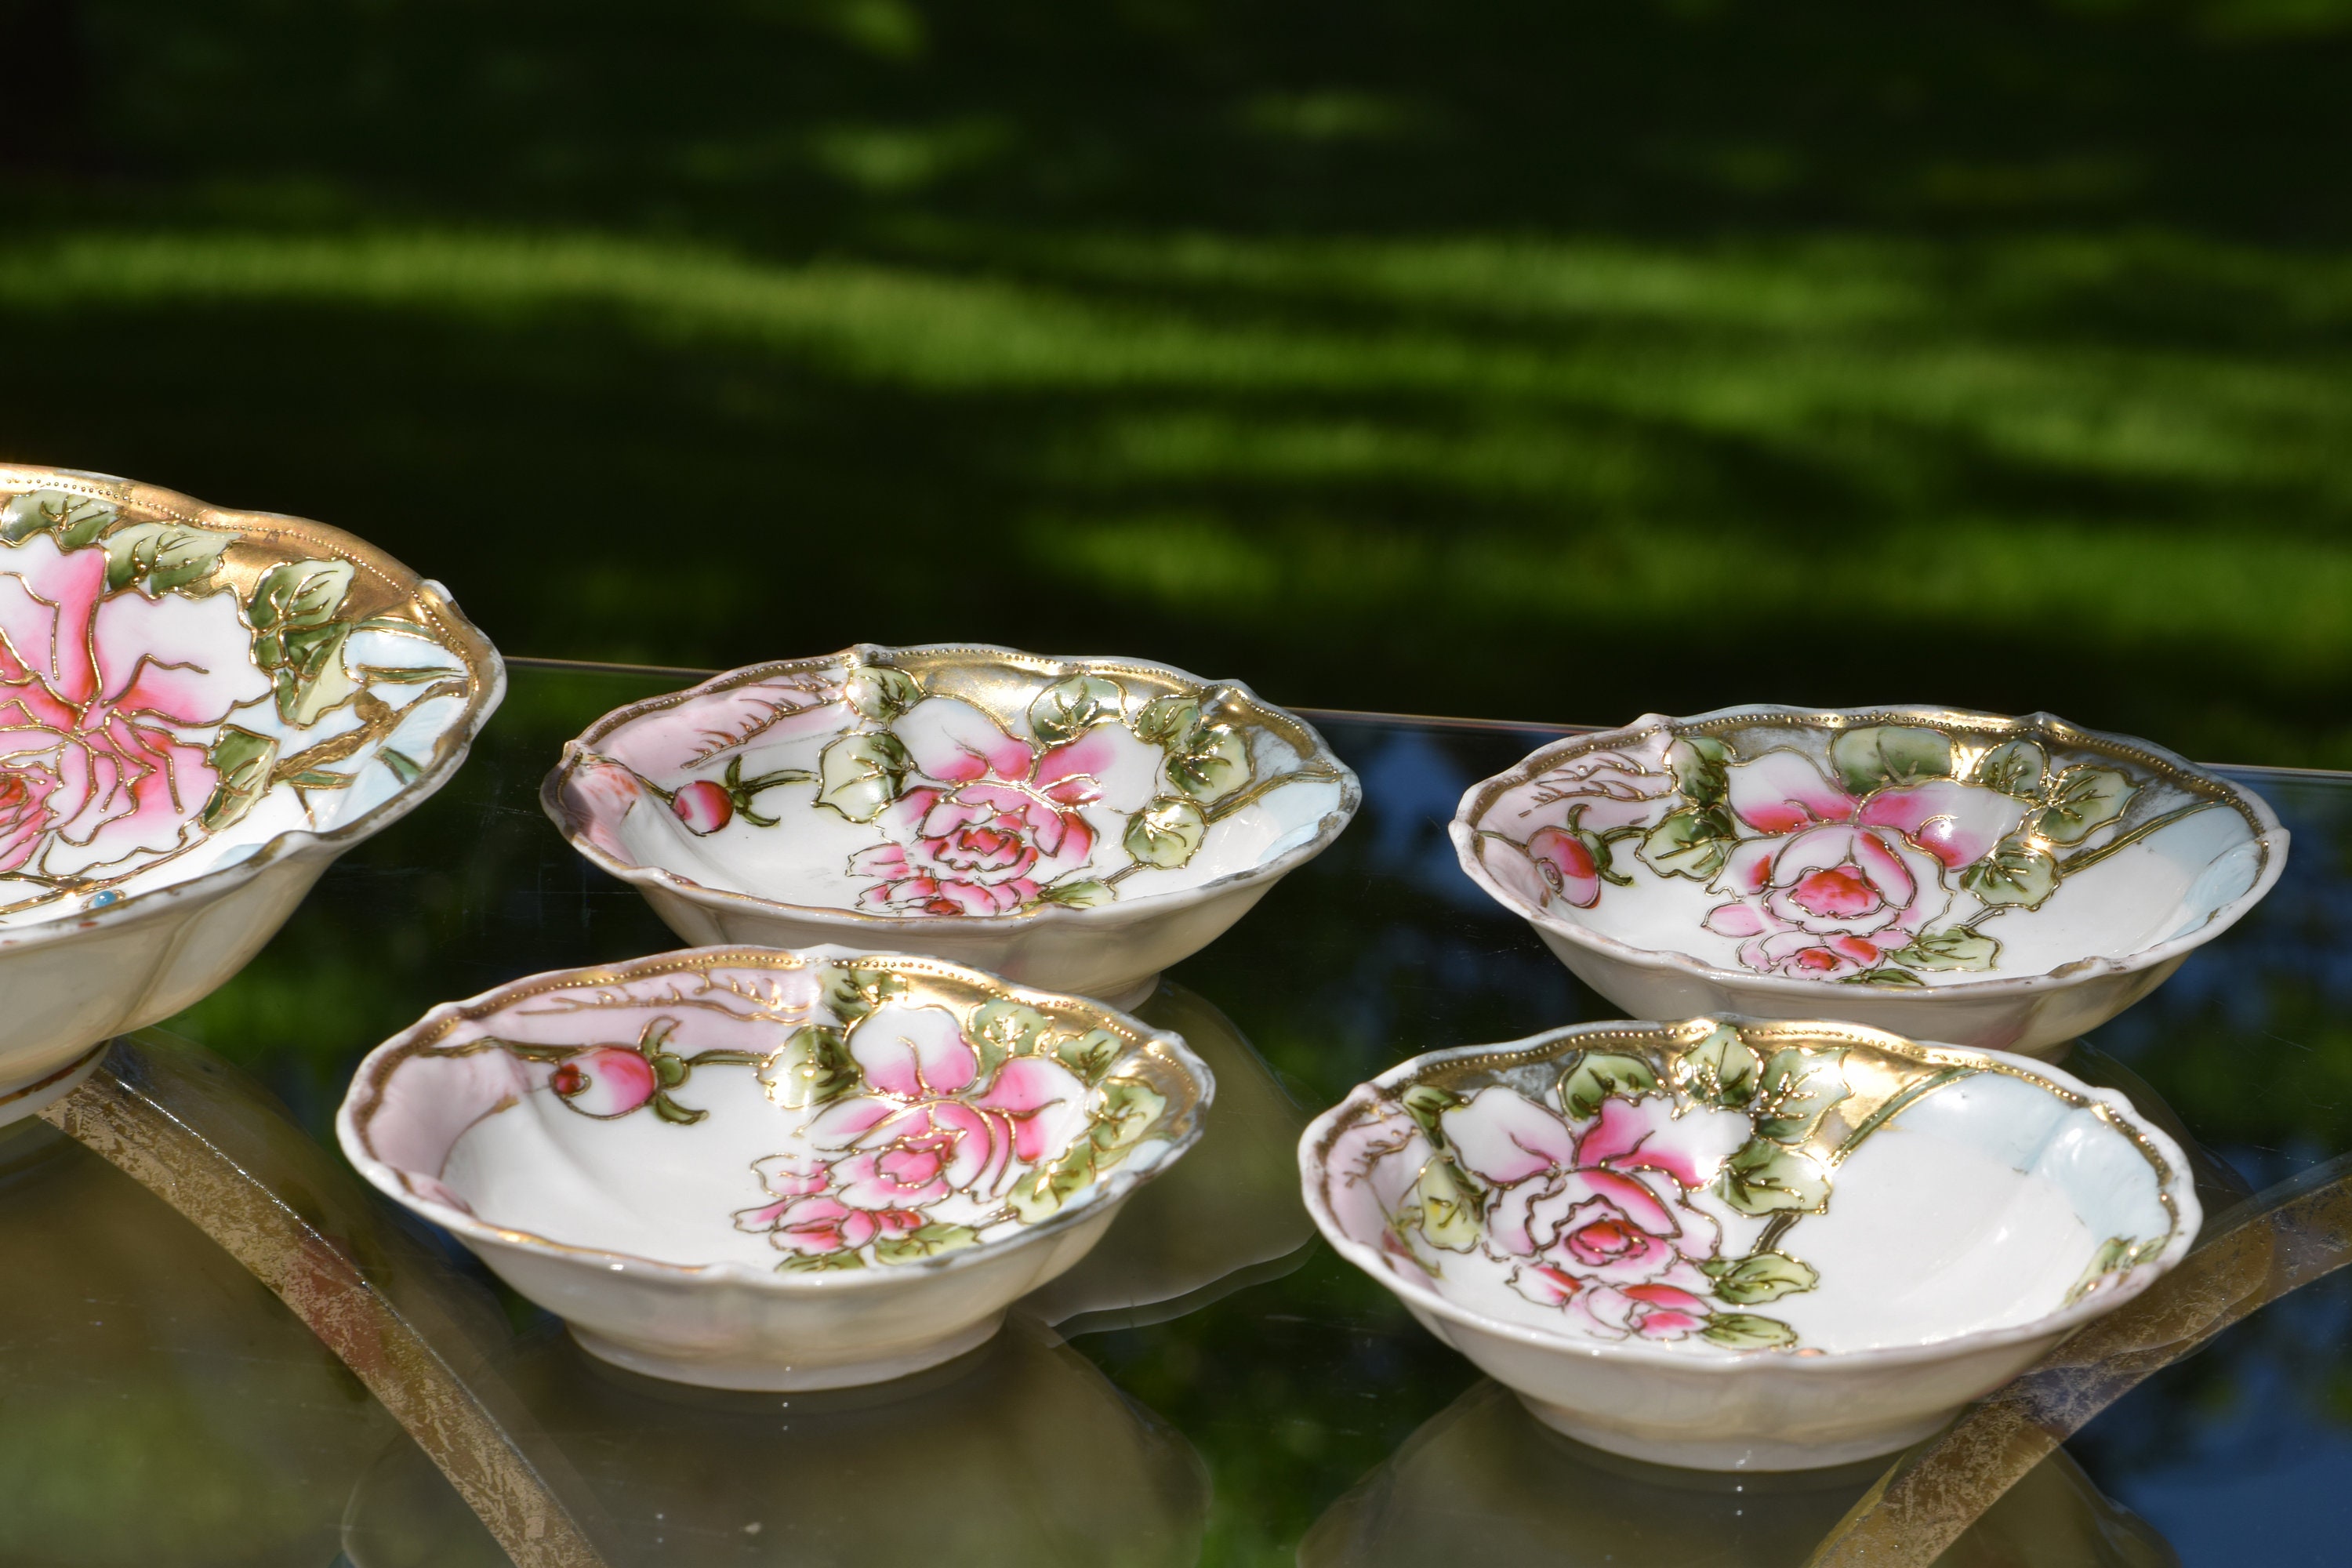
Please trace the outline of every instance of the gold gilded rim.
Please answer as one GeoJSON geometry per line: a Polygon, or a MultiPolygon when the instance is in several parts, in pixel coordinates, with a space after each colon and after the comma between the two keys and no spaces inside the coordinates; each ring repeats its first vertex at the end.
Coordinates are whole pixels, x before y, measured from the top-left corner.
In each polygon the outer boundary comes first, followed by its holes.
{"type": "Polygon", "coordinates": [[[1946,728],[1983,742],[2023,738],[2137,764],[2198,799],[2230,809],[2247,825],[2259,857],[2252,887],[2196,931],[2115,958],[2085,953],[2038,973],[1936,984],[1916,988],[1872,987],[1871,1000],[1919,1008],[1947,998],[1969,998],[2064,985],[2090,978],[2138,972],[2193,950],[2224,932],[2265,897],[2283,872],[2291,836],[2261,795],[2145,740],[2083,728],[2048,712],[2014,716],[1930,705],[1896,705],[1843,710],[1754,703],[1688,717],[1649,716],[1622,728],[1566,736],[1537,749],[1510,767],[1466,790],[1448,827],[1465,873],[1507,910],[1579,945],[1643,968],[1676,970],[1720,984],[1826,998],[1853,996],[1855,987],[1834,981],[1800,979],[1725,967],[1680,950],[1642,947],[1600,930],[1530,907],[1495,880],[1484,866],[1475,835],[1500,796],[1563,762],[1591,752],[1626,746],[1659,735],[1711,734],[1758,725],[1825,731],[1909,722],[1946,728]]]}
{"type": "MultiPolygon", "coordinates": [[[[824,923],[898,930],[1010,931],[1063,920],[1110,925],[1139,920],[1255,881],[1276,879],[1320,854],[1337,839],[1361,805],[1360,783],[1315,728],[1295,714],[1263,701],[1244,682],[1206,679],[1171,666],[1136,659],[1087,657],[1059,658],[985,644],[931,644],[898,647],[862,643],[833,654],[768,662],[730,670],[682,690],[645,699],[612,710],[566,744],[561,760],[541,783],[541,807],[577,852],[614,876],[639,886],[659,885],[698,902],[781,911],[824,923]],[[1085,910],[1040,903],[1007,914],[946,916],[871,914],[842,906],[803,904],[708,886],[665,867],[621,860],[589,843],[562,797],[562,784],[605,736],[637,718],[709,694],[773,678],[839,666],[853,669],[875,662],[897,668],[967,668],[981,663],[1003,665],[1045,677],[1098,674],[1139,679],[1170,689],[1192,689],[1231,703],[1251,725],[1275,732],[1303,758],[1305,766],[1328,770],[1340,785],[1340,804],[1320,818],[1313,838],[1270,861],[1187,887],[1085,910]]],[[[953,693],[1011,731],[1007,716],[967,690],[953,693]]]]}
{"type": "Polygon", "coordinates": [[[810,954],[778,949],[722,946],[678,951],[622,963],[537,973],[460,1002],[439,1004],[419,1022],[372,1050],[355,1073],[337,1115],[337,1132],[347,1155],[373,1185],[408,1206],[429,1205],[433,1221],[454,1231],[539,1251],[682,1279],[742,1283],[785,1291],[877,1288],[891,1279],[973,1265],[1078,1224],[1164,1171],[1200,1140],[1214,1090],[1213,1076],[1181,1037],[1084,997],[1021,986],[949,961],[908,954],[810,954]],[[405,1171],[377,1155],[367,1132],[392,1074],[415,1057],[466,1054],[471,1042],[447,1048],[437,1044],[454,1029],[534,996],[558,991],[726,968],[793,970],[844,963],[919,978],[959,995],[940,1000],[1011,1000],[1114,1034],[1124,1047],[1105,1077],[1149,1062],[1152,1085],[1175,1101],[1167,1119],[1169,1154],[1146,1171],[1119,1166],[1094,1192],[1009,1237],[872,1272],[809,1275],[779,1273],[730,1261],[686,1266],[616,1250],[575,1245],[447,1209],[415,1194],[405,1171]]]}
{"type": "Polygon", "coordinates": [[[1303,1181],[1311,1215],[1327,1240],[1375,1279],[1418,1306],[1489,1334],[1549,1350],[1684,1369],[1706,1374],[1769,1366],[1812,1376],[1834,1369],[1933,1362],[2068,1331],[2136,1297],[2188,1254],[2200,1216],[2182,1151],[2116,1092],[2098,1090],[2052,1067],[2002,1053],[1916,1042],[1885,1030],[1827,1020],[1769,1020],[1721,1012],[1676,1023],[1634,1021],[1568,1026],[1512,1042],[1454,1047],[1414,1057],[1360,1085],[1308,1125],[1298,1145],[1303,1181]],[[1697,1355],[1629,1342],[1581,1339],[1486,1315],[1389,1268],[1376,1249],[1342,1231],[1331,1205],[1329,1155],[1334,1142],[1370,1117],[1401,1109],[1403,1090],[1441,1077],[1467,1077],[1552,1063],[1599,1043],[1650,1052],[1697,1044],[1721,1025],[1734,1026],[1748,1040],[1854,1049],[1920,1068],[1989,1073],[2027,1082],[2077,1110],[2084,1110],[2127,1141],[2152,1169],[2170,1226],[2163,1248],[2138,1277],[2116,1292],[2072,1303],[2022,1323],[1974,1331],[1911,1344],[1842,1351],[1817,1349],[1793,1355],[1764,1351],[1697,1355]]]}

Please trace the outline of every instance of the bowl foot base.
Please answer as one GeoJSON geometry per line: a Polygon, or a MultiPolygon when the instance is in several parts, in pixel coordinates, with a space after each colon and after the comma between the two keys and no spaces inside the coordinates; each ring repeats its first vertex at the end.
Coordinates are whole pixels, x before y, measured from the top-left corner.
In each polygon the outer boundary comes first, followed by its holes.
{"type": "Polygon", "coordinates": [[[687,1358],[666,1355],[611,1340],[574,1324],[566,1324],[575,1342],[588,1353],[640,1375],[708,1387],[760,1392],[803,1392],[878,1384],[921,1372],[974,1349],[996,1333],[1003,1316],[998,1311],[944,1338],[868,1360],[798,1365],[773,1359],[687,1358]]]}
{"type": "Polygon", "coordinates": [[[0,1080],[0,1127],[37,1114],[89,1079],[105,1053],[109,1042],[101,1042],[68,1065],[28,1079],[0,1080]]]}
{"type": "Polygon", "coordinates": [[[1130,1011],[1150,997],[1159,989],[1160,974],[1153,973],[1129,986],[1122,988],[1115,994],[1107,993],[1094,998],[1108,1006],[1122,1012],[1130,1011]]]}
{"type": "Polygon", "coordinates": [[[1641,1435],[1594,1423],[1578,1412],[1540,1403],[1523,1394],[1520,1399],[1531,1415],[1556,1431],[1594,1448],[1654,1464],[1705,1470],[1776,1472],[1830,1468],[1899,1452],[1939,1429],[1949,1419],[1950,1412],[1837,1438],[1810,1442],[1781,1437],[1641,1435]]]}

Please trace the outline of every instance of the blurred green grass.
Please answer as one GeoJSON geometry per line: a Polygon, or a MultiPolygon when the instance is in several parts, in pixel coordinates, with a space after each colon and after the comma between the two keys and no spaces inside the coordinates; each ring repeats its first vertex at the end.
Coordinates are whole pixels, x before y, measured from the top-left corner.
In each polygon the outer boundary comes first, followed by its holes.
{"type": "Polygon", "coordinates": [[[0,449],[342,523],[443,580],[511,652],[716,665],[876,641],[967,638],[1160,657],[1292,702],[1598,722],[1753,700],[2046,708],[2221,760],[2352,764],[2352,195],[2334,165],[2352,127],[2352,6],[2329,0],[2006,5],[1899,17],[1854,5],[1246,6],[1194,0],[951,7],[893,0],[707,0],[651,17],[613,5],[0,0],[46,61],[8,130],[0,305],[15,374],[0,384],[0,449]]]}

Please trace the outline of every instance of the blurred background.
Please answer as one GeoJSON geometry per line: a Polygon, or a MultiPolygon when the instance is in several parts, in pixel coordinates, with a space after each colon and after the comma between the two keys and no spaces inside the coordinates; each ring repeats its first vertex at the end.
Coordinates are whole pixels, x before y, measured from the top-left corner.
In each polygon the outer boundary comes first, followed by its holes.
{"type": "Polygon", "coordinates": [[[1148,654],[1297,703],[1601,723],[1762,698],[1832,705],[1907,699],[2056,712],[2230,763],[2352,763],[2352,4],[2345,0],[2013,0],[1926,10],[1842,1],[1438,5],[1318,0],[684,0],[660,7],[578,0],[2,0],[0,454],[140,477],[226,505],[314,515],[361,533],[442,580],[509,652],[711,666],[877,641],[986,638],[1047,651],[1148,654]]]}

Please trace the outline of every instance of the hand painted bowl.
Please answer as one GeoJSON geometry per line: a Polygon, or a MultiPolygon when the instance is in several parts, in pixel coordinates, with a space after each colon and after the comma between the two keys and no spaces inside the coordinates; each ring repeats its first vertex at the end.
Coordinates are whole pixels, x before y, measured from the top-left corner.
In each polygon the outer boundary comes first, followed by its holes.
{"type": "Polygon", "coordinates": [[[835,656],[756,666],[608,714],[572,743],[541,790],[544,808],[584,857],[638,889],[688,941],[792,946],[834,942],[928,953],[1042,986],[1129,1005],[1148,994],[1158,972],[1215,940],[1284,875],[1333,842],[1360,803],[1358,783],[1310,727],[1231,682],[1210,685],[1169,667],[1108,658],[1055,660],[989,647],[858,647],[835,656]]]}
{"type": "Polygon", "coordinates": [[[1426,1327],[1519,1394],[1538,1418],[1582,1442],[1636,1458],[1698,1468],[1799,1469],[1840,1464],[1907,1447],[2036,1361],[2068,1332],[2137,1295],[2187,1252],[2201,1218],[2181,1152],[2122,1099],[2022,1057],[1921,1045],[1853,1025],[1699,1018],[1680,1024],[1609,1023],[1419,1057],[1361,1086],[1307,1129],[1299,1152],[1308,1210],[1335,1248],[1398,1295],[1426,1327]]]}
{"type": "Polygon", "coordinates": [[[2283,871],[2290,837],[2259,796],[2145,742],[2081,730],[2044,713],[2017,719],[1930,708],[1820,710],[1752,705],[1681,720],[1649,715],[1627,728],[1559,741],[1466,792],[1451,829],[1464,869],[1491,896],[1525,918],[1575,974],[1632,1016],[1672,1017],[1718,1010],[1783,1018],[1830,1016],[1960,1045],[2042,1054],[2125,1010],[2261,900],[2283,871]]]}
{"type": "Polygon", "coordinates": [[[585,1350],[635,1372],[708,1386],[789,1390],[875,1383],[934,1365],[986,1340],[1010,1302],[1077,1262],[1138,1186],[1198,1139],[1213,1079],[1181,1041],[1085,1000],[1035,992],[925,957],[706,949],[533,977],[435,1011],[365,1058],[338,1114],[338,1137],[356,1169],[396,1201],[454,1233],[518,1291],[564,1319],[585,1350]]]}
{"type": "Polygon", "coordinates": [[[299,519],[217,510],[166,490],[94,474],[0,465],[0,1122],[36,1111],[88,1074],[105,1038],[161,1020],[205,996],[251,959],[336,856],[413,809],[449,778],[503,695],[504,669],[492,646],[459,615],[445,591],[347,533],[299,519]]]}

